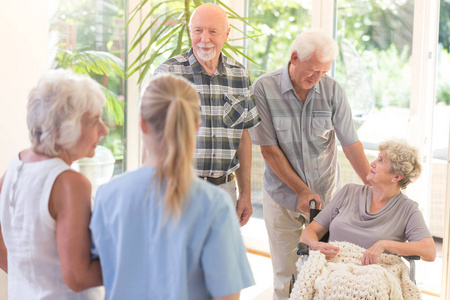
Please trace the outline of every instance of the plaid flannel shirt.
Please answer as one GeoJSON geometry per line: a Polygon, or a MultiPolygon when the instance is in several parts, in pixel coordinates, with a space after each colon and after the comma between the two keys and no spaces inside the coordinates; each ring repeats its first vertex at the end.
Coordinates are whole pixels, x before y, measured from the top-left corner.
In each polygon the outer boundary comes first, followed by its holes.
{"type": "Polygon", "coordinates": [[[239,161],[237,155],[237,149],[244,129],[249,129],[257,125],[260,121],[255,104],[251,83],[247,72],[241,64],[221,54],[218,67],[212,77],[207,73],[196,59],[192,50],[174,57],[160,65],[155,71],[155,75],[167,72],[184,77],[192,83],[199,94],[202,120],[197,136],[196,169],[198,176],[218,177],[232,173],[239,168],[239,161]]]}

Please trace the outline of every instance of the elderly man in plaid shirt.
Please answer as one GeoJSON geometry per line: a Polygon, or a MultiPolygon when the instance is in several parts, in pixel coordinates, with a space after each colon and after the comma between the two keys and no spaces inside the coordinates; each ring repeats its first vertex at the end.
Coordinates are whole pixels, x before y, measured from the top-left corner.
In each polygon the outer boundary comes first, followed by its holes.
{"type": "Polygon", "coordinates": [[[243,66],[234,60],[225,56],[221,51],[224,44],[227,40],[230,30],[227,14],[219,5],[208,3],[196,8],[191,17],[188,27],[193,46],[190,51],[174,57],[163,63],[156,69],[155,74],[167,72],[182,76],[192,82],[199,94],[202,120],[197,136],[196,169],[198,176],[212,183],[222,187],[231,194],[241,226],[247,223],[252,213],[252,209],[250,196],[251,190],[251,141],[248,130],[259,124],[259,118],[255,104],[250,80],[246,71],[243,66]],[[233,173],[235,173],[239,194],[238,198],[236,191],[236,184],[233,173]]]}

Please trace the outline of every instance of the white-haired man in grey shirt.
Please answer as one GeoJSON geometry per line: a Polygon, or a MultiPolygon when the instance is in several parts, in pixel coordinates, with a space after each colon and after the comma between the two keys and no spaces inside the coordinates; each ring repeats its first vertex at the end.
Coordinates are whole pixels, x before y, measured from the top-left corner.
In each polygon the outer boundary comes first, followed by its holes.
{"type": "Polygon", "coordinates": [[[261,76],[254,83],[254,94],[261,121],[260,125],[250,130],[253,144],[260,145],[265,162],[265,169],[263,181],[263,206],[264,218],[269,237],[270,250],[274,274],[274,299],[287,299],[289,278],[296,271],[295,263],[298,258],[295,249],[306,221],[305,214],[309,212],[309,200],[314,199],[324,207],[341,186],[340,173],[337,157],[336,136],[339,141],[347,158],[358,175],[365,182],[370,167],[352,120],[352,114],[345,92],[337,82],[326,74],[330,69],[338,51],[337,43],[321,31],[312,30],[301,33],[292,44],[289,63],[285,67],[261,76]]]}

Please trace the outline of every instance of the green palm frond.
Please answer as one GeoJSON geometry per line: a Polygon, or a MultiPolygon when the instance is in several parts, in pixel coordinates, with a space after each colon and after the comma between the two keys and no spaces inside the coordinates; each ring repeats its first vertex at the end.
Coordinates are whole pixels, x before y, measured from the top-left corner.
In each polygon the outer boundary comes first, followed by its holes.
{"type": "MultiPolygon", "coordinates": [[[[204,0],[162,0],[151,7],[150,11],[144,15],[142,20],[133,38],[129,53],[139,50],[139,54],[130,65],[127,70],[127,78],[139,71],[138,83],[141,83],[154,63],[159,59],[163,58],[167,59],[187,51],[192,46],[187,27],[191,15],[194,9],[199,6],[210,1],[204,0]]],[[[244,38],[253,38],[262,33],[248,22],[249,19],[240,16],[220,0],[216,0],[216,3],[222,6],[227,12],[230,19],[236,19],[241,21],[245,24],[254,28],[254,35],[248,37],[244,32],[244,38]]],[[[254,60],[247,56],[236,46],[226,43],[223,49],[224,54],[232,53],[240,55],[256,64],[254,60]]],[[[127,26],[139,15],[138,13],[144,11],[144,7],[149,5],[149,0],[143,0],[131,13],[127,26]]],[[[231,27],[243,33],[242,31],[233,26],[231,27]]]]}
{"type": "MultiPolygon", "coordinates": [[[[95,77],[95,75],[111,77],[117,76],[124,79],[124,64],[120,58],[110,53],[101,51],[79,50],[69,50],[58,48],[55,57],[55,68],[71,69],[78,74],[84,74],[90,77],[95,77]]],[[[107,100],[105,107],[108,114],[113,117],[117,125],[123,125],[124,120],[123,103],[118,99],[118,95],[106,87],[102,86],[102,88],[107,100]]]]}
{"type": "Polygon", "coordinates": [[[86,74],[88,75],[92,73],[99,75],[114,76],[119,76],[120,78],[124,78],[124,65],[121,59],[111,53],[100,51],[90,51],[74,50],[74,51],[63,49],[58,49],[55,58],[58,68],[70,68],[75,72],[79,74],[86,74]]]}
{"type": "Polygon", "coordinates": [[[118,95],[110,90],[104,87],[102,87],[102,89],[107,99],[107,101],[105,107],[106,111],[109,115],[110,116],[114,118],[116,124],[120,126],[124,123],[123,102],[119,101],[118,99],[118,95]]]}

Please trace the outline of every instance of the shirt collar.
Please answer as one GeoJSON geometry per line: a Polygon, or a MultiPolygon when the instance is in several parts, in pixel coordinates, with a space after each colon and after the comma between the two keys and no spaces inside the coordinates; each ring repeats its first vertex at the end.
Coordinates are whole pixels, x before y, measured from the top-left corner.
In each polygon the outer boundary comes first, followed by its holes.
{"type": "MultiPolygon", "coordinates": [[[[194,73],[203,73],[209,75],[204,69],[198,61],[195,56],[193,52],[193,48],[191,48],[188,55],[188,60],[191,67],[194,73]]],[[[219,58],[218,66],[215,72],[214,71],[214,75],[226,75],[226,69],[224,65],[226,62],[226,58],[221,51],[219,58]]]]}
{"type": "Polygon", "coordinates": [[[291,90],[295,93],[292,83],[290,79],[289,72],[289,66],[290,62],[282,68],[281,73],[280,82],[279,84],[281,88],[281,93],[283,94],[291,90]]]}

